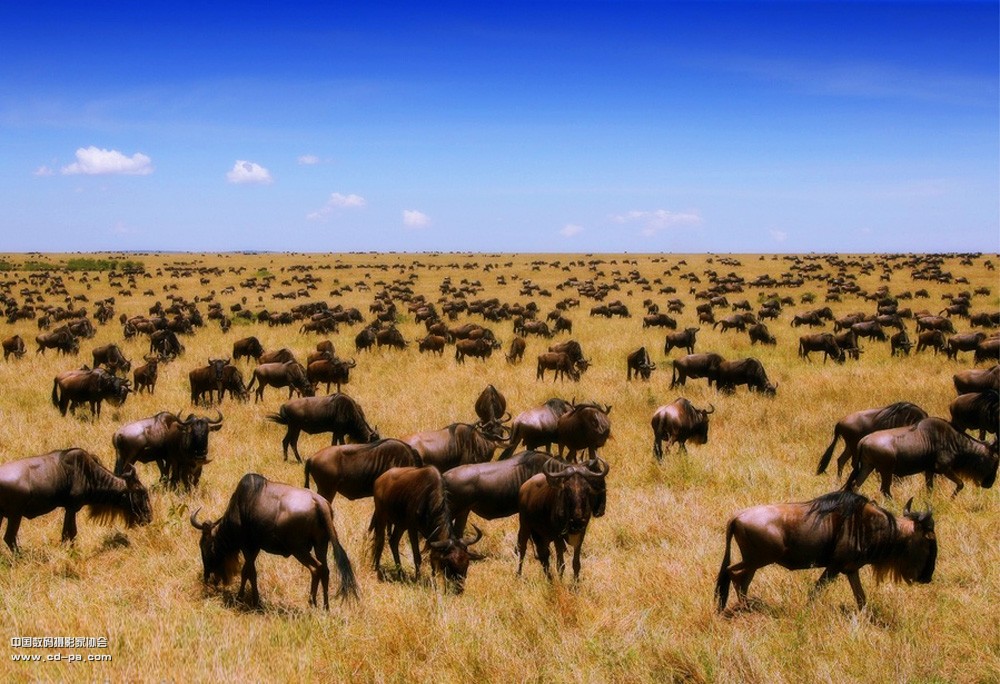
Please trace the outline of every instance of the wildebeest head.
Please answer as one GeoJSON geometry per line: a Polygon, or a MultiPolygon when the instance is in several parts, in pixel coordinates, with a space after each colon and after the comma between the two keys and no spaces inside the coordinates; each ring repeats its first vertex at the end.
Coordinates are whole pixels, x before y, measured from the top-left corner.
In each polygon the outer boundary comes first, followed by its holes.
{"type": "Polygon", "coordinates": [[[459,539],[451,538],[444,540],[429,542],[430,556],[430,561],[435,572],[441,571],[446,581],[446,586],[458,594],[464,592],[464,584],[470,561],[475,560],[481,560],[482,556],[469,551],[469,547],[478,542],[482,536],[481,530],[473,524],[475,534],[471,537],[466,537],[459,539]]]}
{"type": "MultiPolygon", "coordinates": [[[[121,477],[125,482],[126,488],[124,495],[127,502],[124,512],[125,523],[129,527],[148,525],[152,520],[152,509],[148,490],[140,481],[134,467],[130,466],[122,473],[121,477]]],[[[101,515],[96,512],[96,508],[92,507],[92,515],[101,515]]]]}
{"type": "Polygon", "coordinates": [[[204,463],[209,462],[205,457],[208,451],[208,440],[210,431],[220,431],[223,421],[223,415],[216,409],[217,417],[213,419],[189,414],[186,419],[182,420],[177,416],[182,434],[182,448],[187,454],[200,460],[204,463]]]}
{"type": "Polygon", "coordinates": [[[902,579],[906,582],[930,583],[935,568],[937,551],[937,543],[934,528],[934,523],[930,509],[923,512],[911,512],[912,497],[907,503],[904,509],[904,517],[913,522],[913,529],[911,534],[907,536],[904,551],[892,570],[902,579]]]}
{"type": "Polygon", "coordinates": [[[227,585],[239,570],[239,550],[237,549],[233,552],[223,551],[218,544],[218,531],[222,518],[214,522],[210,521],[198,522],[197,517],[201,509],[199,508],[190,515],[190,524],[201,532],[201,537],[199,543],[203,564],[203,580],[206,584],[213,580],[216,585],[220,584],[227,585]]]}
{"type": "Polygon", "coordinates": [[[208,361],[208,365],[212,370],[212,377],[218,382],[222,382],[223,371],[224,367],[230,363],[230,359],[210,359],[208,361]]]}
{"type": "Polygon", "coordinates": [[[565,524],[564,534],[579,534],[585,530],[592,515],[598,517],[604,513],[605,479],[610,467],[604,460],[597,459],[599,470],[595,472],[587,465],[572,465],[559,472],[544,472],[548,485],[557,491],[556,508],[553,515],[565,524]]]}

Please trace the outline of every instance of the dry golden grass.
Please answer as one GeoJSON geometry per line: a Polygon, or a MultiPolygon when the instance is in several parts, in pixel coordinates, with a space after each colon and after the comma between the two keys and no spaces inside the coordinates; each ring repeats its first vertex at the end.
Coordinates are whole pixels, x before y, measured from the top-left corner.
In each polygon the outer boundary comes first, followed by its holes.
{"type": "MultiPolygon", "coordinates": [[[[700,331],[697,350],[760,358],[780,389],[773,401],[740,391],[723,397],[698,380],[672,391],[661,331],[641,328],[644,297],[665,304],[667,296],[624,284],[616,295],[629,306],[634,318],[612,322],[588,316],[590,300],[570,312],[575,335],[595,364],[579,383],[536,382],[534,359],[547,343],[530,337],[525,362],[511,367],[499,356],[458,366],[450,349],[442,359],[408,350],[354,354],[352,327],[330,336],[340,355],[358,359],[346,392],[358,400],[383,436],[399,436],[474,418],[473,401],[488,382],[502,390],[514,414],[554,396],[612,404],[613,439],[602,452],[611,464],[607,515],[589,526],[580,585],[546,583],[533,557],[516,577],[516,518],[483,523],[485,560],[472,566],[464,596],[444,595],[423,583],[378,583],[366,552],[371,500],[335,500],[337,527],[359,578],[361,601],[321,610],[308,607],[308,572],[294,560],[262,555],[258,561],[263,608],[252,612],[233,604],[235,585],[221,592],[203,587],[196,532],[187,521],[193,509],[220,516],[238,479],[248,471],[300,486],[303,467],[281,459],[282,428],[262,419],[288,396],[269,388],[261,405],[224,403],[225,426],[211,438],[211,457],[198,490],[180,494],[153,484],[154,523],[130,531],[97,527],[82,516],[76,546],[59,545],[60,512],[21,524],[19,557],[0,548],[0,637],[6,642],[0,675],[4,681],[278,681],[801,682],[996,682],[1000,674],[1000,624],[995,603],[1000,591],[1000,504],[996,491],[969,486],[954,501],[944,480],[928,498],[918,477],[894,486],[893,511],[911,496],[934,507],[940,545],[937,573],[929,586],[875,585],[869,571],[862,572],[870,607],[858,615],[846,581],[840,579],[811,603],[806,596],[817,572],[760,571],[750,591],[759,606],[730,619],[716,616],[712,593],[723,550],[725,521],[735,510],[758,503],[805,500],[836,488],[835,475],[813,475],[836,421],[848,412],[901,400],[914,401],[933,415],[947,416],[953,373],[971,365],[971,354],[956,362],[929,353],[892,359],[886,343],[867,343],[861,361],[841,366],[798,360],[791,315],[812,305],[796,304],[769,326],[780,342],[776,348],[750,347],[746,334],[700,331]],[[653,461],[649,420],[655,408],[679,396],[716,407],[707,444],[653,461]],[[107,636],[109,648],[75,652],[112,654],[111,663],[12,663],[9,654],[54,652],[9,648],[9,638],[17,636],[107,636]],[[625,354],[644,344],[660,367],[649,382],[625,382],[625,354]]],[[[279,277],[271,292],[249,296],[250,309],[286,310],[303,300],[274,300],[270,294],[298,289],[280,285],[292,263],[353,266],[312,272],[323,279],[312,297],[367,310],[379,282],[417,274],[414,289],[435,301],[442,278],[481,280],[485,297],[524,302],[512,273],[552,290],[553,298],[535,298],[544,314],[571,292],[554,289],[568,276],[596,277],[587,267],[531,269],[535,259],[568,264],[580,257],[516,255],[230,255],[141,255],[149,273],[174,262],[247,268],[242,277],[228,272],[202,287],[197,277],[141,279],[133,297],[118,297],[118,312],[143,313],[173,283],[186,298],[223,288],[264,267],[279,277]],[[332,298],[331,288],[363,281],[373,285],[332,298]],[[473,269],[449,267],[475,261],[473,269]]],[[[267,349],[289,346],[301,357],[320,339],[286,328],[237,325],[226,335],[214,323],[184,341],[187,354],[162,370],[155,396],[132,396],[119,410],[106,406],[101,420],[60,416],[48,400],[54,374],[89,361],[92,347],[116,341],[135,362],[145,352],[146,339],[123,342],[117,321],[83,344],[80,357],[35,356],[33,345],[22,361],[0,364],[0,457],[5,461],[72,446],[87,448],[112,464],[110,437],[119,425],[164,410],[190,410],[186,372],[209,357],[228,356],[234,340],[255,333],[267,349]]],[[[942,294],[987,285],[995,294],[974,299],[974,311],[997,310],[998,278],[977,259],[970,267],[951,257],[946,267],[969,286],[912,282],[907,271],[895,271],[891,292],[928,288],[932,298],[903,304],[940,310],[942,294]]],[[[695,300],[676,273],[664,274],[681,256],[603,258],[604,281],[633,270],[675,286],[688,306],[678,322],[693,325],[695,300]]],[[[739,268],[707,263],[707,256],[686,256],[684,271],[779,275],[789,267],[783,260],[745,255],[739,268]]],[[[104,274],[88,283],[66,279],[70,292],[96,299],[113,293],[104,274]]],[[[849,298],[831,305],[836,315],[874,309],[872,302],[849,298]]],[[[35,338],[35,323],[0,324],[0,331],[35,338]]],[[[326,436],[302,436],[303,456],[329,443],[326,436]]],[[[408,341],[424,333],[405,313],[400,327],[408,341]]],[[[825,284],[811,280],[790,296],[813,292],[821,303],[825,284]]],[[[879,287],[877,271],[858,280],[867,291],[879,287]]],[[[492,324],[507,347],[512,325],[492,324]]],[[[155,467],[139,466],[144,483],[155,483],[155,467]]],[[[877,483],[870,479],[862,493],[875,497],[877,483]]],[[[244,293],[218,297],[227,307],[244,293]]],[[[744,293],[756,307],[758,289],[744,293]]]]}

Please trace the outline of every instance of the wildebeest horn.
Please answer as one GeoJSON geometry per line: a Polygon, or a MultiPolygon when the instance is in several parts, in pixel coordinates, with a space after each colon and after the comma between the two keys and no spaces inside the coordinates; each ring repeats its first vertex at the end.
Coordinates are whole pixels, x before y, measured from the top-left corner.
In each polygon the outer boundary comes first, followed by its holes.
{"type": "Polygon", "coordinates": [[[205,530],[210,528],[211,524],[208,520],[202,523],[198,523],[197,516],[201,509],[201,506],[192,513],[190,517],[190,521],[193,527],[200,530],[205,530]]]}
{"type": "Polygon", "coordinates": [[[709,409],[706,409],[705,412],[706,414],[710,414],[715,412],[715,408],[713,404],[709,404],[709,409]]]}
{"type": "Polygon", "coordinates": [[[512,418],[511,413],[507,412],[504,417],[500,418],[498,422],[503,423],[510,421],[512,418]]]}
{"type": "Polygon", "coordinates": [[[428,547],[438,550],[444,549],[451,545],[453,542],[450,538],[445,540],[428,542],[428,547]]]}
{"type": "Polygon", "coordinates": [[[206,419],[208,423],[213,424],[221,424],[223,421],[223,416],[220,410],[216,409],[217,417],[215,420],[210,419],[206,419]]]}
{"type": "Polygon", "coordinates": [[[603,411],[605,414],[609,414],[611,410],[611,405],[606,405],[603,411]]]}
{"type": "Polygon", "coordinates": [[[910,498],[905,505],[903,511],[904,515],[910,513],[911,511],[913,501],[913,497],[910,497],[910,498]]]}
{"type": "Polygon", "coordinates": [[[349,362],[348,367],[352,368],[356,366],[356,362],[353,358],[350,360],[350,364],[349,362]]]}
{"type": "Polygon", "coordinates": [[[476,526],[474,525],[472,526],[475,531],[475,535],[469,537],[465,537],[460,540],[462,544],[467,547],[472,545],[478,542],[482,538],[483,534],[481,530],[476,526]]]}
{"type": "Polygon", "coordinates": [[[610,470],[610,466],[607,461],[598,456],[595,459],[600,470],[596,471],[593,471],[586,476],[589,478],[604,479],[610,470]]]}

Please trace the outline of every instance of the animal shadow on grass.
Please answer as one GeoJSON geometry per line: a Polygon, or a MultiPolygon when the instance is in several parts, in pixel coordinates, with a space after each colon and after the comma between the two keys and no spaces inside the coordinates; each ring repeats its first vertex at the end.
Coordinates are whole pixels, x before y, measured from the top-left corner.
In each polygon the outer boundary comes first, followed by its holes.
{"type": "Polygon", "coordinates": [[[773,618],[777,618],[781,612],[774,606],[770,605],[760,598],[756,597],[748,597],[743,601],[726,608],[721,614],[725,619],[732,619],[741,614],[761,614],[773,618]]]}

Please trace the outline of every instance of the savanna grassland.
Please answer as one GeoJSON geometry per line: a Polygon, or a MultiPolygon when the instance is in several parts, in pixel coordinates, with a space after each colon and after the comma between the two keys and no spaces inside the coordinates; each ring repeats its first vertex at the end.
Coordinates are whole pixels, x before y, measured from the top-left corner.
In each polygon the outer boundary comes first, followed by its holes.
{"type": "MultiPolygon", "coordinates": [[[[707,682],[995,682],[1000,680],[1000,493],[970,484],[955,500],[943,478],[930,496],[918,477],[894,485],[895,500],[882,501],[873,477],[861,489],[897,513],[912,495],[918,508],[933,507],[940,547],[936,573],[930,585],[876,585],[869,569],[861,573],[870,604],[860,615],[843,577],[810,602],[807,596],[820,571],[761,570],[750,589],[755,609],[724,618],[716,614],[712,591],[722,556],[726,520],[739,509],[761,503],[808,500],[839,486],[835,474],[814,475],[836,421],[849,412],[906,400],[947,418],[954,372],[973,366],[970,352],[953,361],[929,351],[893,359],[886,342],[863,342],[861,360],[839,365],[798,359],[793,314],[823,305],[828,282],[839,271],[827,256],[792,262],[780,256],[739,256],[739,266],[708,256],[158,254],[127,256],[146,268],[127,297],[103,270],[61,272],[69,295],[116,296],[116,313],[139,314],[172,293],[190,300],[213,291],[226,310],[245,296],[249,310],[284,311],[313,298],[364,312],[383,286],[404,278],[415,293],[437,301],[443,280],[481,282],[478,298],[537,304],[543,316],[576,288],[557,288],[571,277],[619,286],[607,298],[623,300],[633,317],[609,320],[588,315],[592,299],[566,312],[592,366],[578,382],[535,381],[535,358],[550,342],[529,336],[524,363],[510,366],[501,354],[457,365],[450,346],[443,357],[418,353],[414,340],[425,333],[400,300],[399,326],[410,348],[355,353],[356,325],[330,335],[339,356],[358,360],[344,391],[356,399],[383,436],[399,437],[475,418],[473,402],[488,382],[501,390],[513,415],[555,396],[610,404],[613,437],[601,452],[609,463],[607,515],[590,523],[579,584],[547,582],[533,557],[516,577],[516,520],[474,521],[485,533],[462,596],[444,595],[426,581],[378,583],[367,552],[372,499],[334,501],[337,529],[357,572],[361,600],[321,610],[308,606],[308,572],[294,560],[262,554],[257,563],[263,607],[251,611],[234,602],[235,584],[221,591],[202,585],[197,533],[187,521],[193,509],[217,518],[243,473],[258,472],[273,480],[302,485],[302,465],[281,458],[282,427],[264,420],[288,395],[269,387],[261,404],[224,402],[225,426],[211,437],[210,457],[198,488],[185,493],[158,485],[155,465],[139,465],[140,477],[151,489],[155,520],[143,528],[99,527],[82,515],[76,546],[60,545],[61,511],[21,524],[19,556],[0,548],[0,679],[7,681],[180,681],[707,682]],[[722,396],[700,379],[670,390],[670,357],[663,356],[663,330],[642,328],[643,300],[683,299],[679,327],[695,326],[697,302],[682,274],[696,273],[706,287],[708,269],[746,279],[792,272],[805,280],[798,288],[745,288],[754,311],[766,292],[795,298],[768,327],[778,340],[776,347],[751,346],[747,334],[701,326],[695,351],[716,351],[729,359],[757,356],[778,388],[773,400],[740,390],[722,396]],[[650,419],[654,409],[680,396],[715,408],[707,444],[653,459],[650,419]],[[74,651],[112,655],[105,663],[12,663],[10,654],[54,652],[10,648],[11,636],[106,636],[109,647],[74,651]],[[625,355],[644,344],[658,365],[649,382],[625,380],[625,355]],[[303,288],[291,266],[305,264],[320,281],[303,299],[274,298],[303,288]],[[242,279],[274,275],[266,292],[240,288],[242,279]],[[519,294],[528,279],[553,296],[519,294]],[[203,285],[196,267],[221,269],[203,285]],[[632,270],[649,280],[649,290],[628,279],[632,270]],[[190,266],[188,276],[168,266],[190,266]]],[[[49,401],[54,374],[90,362],[93,347],[115,341],[136,366],[149,348],[145,336],[125,341],[117,317],[71,357],[34,354],[35,321],[0,323],[0,337],[19,332],[30,346],[24,359],[0,364],[0,459],[6,461],[77,445],[114,464],[111,436],[119,426],[163,410],[213,412],[191,407],[187,373],[212,357],[228,357],[235,339],[256,334],[267,350],[288,346],[302,359],[322,337],[298,334],[299,325],[274,327],[236,320],[227,334],[214,321],[182,340],[187,352],[161,369],[156,393],[134,396],[92,421],[86,411],[63,418],[49,401]]],[[[926,288],[930,298],[900,302],[914,309],[942,310],[944,294],[987,287],[992,294],[973,297],[972,312],[997,311],[1000,282],[982,258],[946,257],[941,268],[968,283],[915,281],[899,257],[887,283],[874,256],[844,257],[845,269],[867,293],[885,284],[894,295],[926,288]]],[[[829,304],[838,318],[852,311],[875,312],[875,303],[854,294],[829,304]]],[[[0,272],[13,298],[22,299],[30,271],[0,272]]],[[[328,435],[302,436],[303,457],[328,444],[328,435]]],[[[512,336],[510,321],[486,323],[507,346],[512,336]]],[[[65,264],[68,256],[44,255],[37,260],[65,264]]],[[[16,266],[26,258],[12,254],[3,261],[16,266]]],[[[252,364],[239,363],[249,381],[252,364]]]]}

